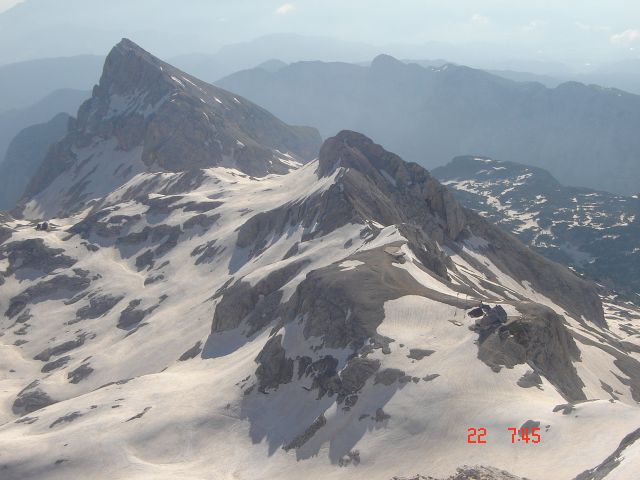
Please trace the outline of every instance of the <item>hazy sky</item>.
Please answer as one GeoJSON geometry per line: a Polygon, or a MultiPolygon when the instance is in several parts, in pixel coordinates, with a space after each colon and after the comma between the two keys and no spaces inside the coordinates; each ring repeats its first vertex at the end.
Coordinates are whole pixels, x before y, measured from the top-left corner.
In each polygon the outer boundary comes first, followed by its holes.
{"type": "Polygon", "coordinates": [[[163,0],[27,0],[21,3],[16,0],[0,0],[0,11],[18,3],[0,16],[0,42],[5,34],[16,43],[26,41],[25,56],[35,57],[51,50],[50,42],[76,53],[102,53],[118,37],[129,36],[157,44],[161,54],[172,55],[196,51],[211,52],[225,44],[249,40],[265,34],[284,32],[326,36],[378,45],[440,42],[483,50],[496,56],[554,61],[585,62],[638,58],[640,53],[640,0],[293,0],[288,2],[267,0],[183,0],[179,2],[163,0]],[[64,45],[54,33],[57,27],[64,28],[76,45],[64,45]]]}

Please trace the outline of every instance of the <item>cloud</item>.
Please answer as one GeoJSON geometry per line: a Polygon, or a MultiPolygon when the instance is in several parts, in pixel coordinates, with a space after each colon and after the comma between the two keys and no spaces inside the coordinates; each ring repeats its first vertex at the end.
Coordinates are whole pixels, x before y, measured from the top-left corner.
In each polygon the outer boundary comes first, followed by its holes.
{"type": "Polygon", "coordinates": [[[5,11],[20,3],[21,3],[25,0],[0,0],[0,13],[5,11]]]}
{"type": "Polygon", "coordinates": [[[291,3],[285,3],[276,9],[275,13],[278,15],[286,15],[290,13],[296,9],[295,5],[291,3]]]}
{"type": "Polygon", "coordinates": [[[619,45],[628,46],[635,43],[640,43],[640,30],[636,29],[628,29],[624,31],[616,34],[613,34],[610,38],[610,42],[615,45],[619,45]]]}
{"type": "Polygon", "coordinates": [[[547,21],[536,20],[532,20],[526,25],[521,28],[525,32],[531,32],[536,31],[547,25],[547,21]]]}
{"type": "Polygon", "coordinates": [[[471,18],[471,23],[478,26],[484,26],[489,24],[490,22],[489,18],[480,14],[474,14],[471,18]]]}

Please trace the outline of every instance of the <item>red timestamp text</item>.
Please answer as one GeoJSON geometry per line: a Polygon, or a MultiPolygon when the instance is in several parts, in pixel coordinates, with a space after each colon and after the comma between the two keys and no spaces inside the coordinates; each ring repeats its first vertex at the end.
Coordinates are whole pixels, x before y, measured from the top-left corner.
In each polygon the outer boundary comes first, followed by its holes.
{"type": "MultiPolygon", "coordinates": [[[[538,444],[541,442],[540,427],[530,428],[523,427],[523,428],[510,427],[506,430],[511,433],[511,444],[538,444]]],[[[467,444],[487,444],[488,430],[484,427],[469,427],[467,430],[467,444]]]]}

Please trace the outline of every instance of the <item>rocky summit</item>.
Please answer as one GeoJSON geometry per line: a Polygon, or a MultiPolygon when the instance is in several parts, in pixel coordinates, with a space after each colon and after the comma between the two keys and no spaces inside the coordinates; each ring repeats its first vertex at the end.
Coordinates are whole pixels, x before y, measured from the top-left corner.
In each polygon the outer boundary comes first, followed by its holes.
{"type": "Polygon", "coordinates": [[[0,471],[1,479],[147,478],[314,478],[388,480],[392,478],[517,479],[625,478],[613,476],[632,469],[640,412],[640,311],[604,297],[596,285],[535,252],[479,214],[463,206],[453,193],[420,165],[408,163],[361,133],[343,130],[320,145],[315,131],[288,126],[241,97],[205,84],[159,60],[125,40],[108,55],[101,80],[64,139],[53,146],[17,210],[0,214],[0,471]],[[542,444],[514,444],[509,428],[539,429],[542,444]],[[486,445],[469,443],[469,428],[487,430],[486,445]]]}
{"type": "Polygon", "coordinates": [[[243,98],[205,83],[156,58],[129,40],[123,39],[107,56],[99,84],[94,87],[92,97],[80,107],[76,120],[65,138],[47,156],[27,187],[26,198],[42,198],[37,214],[48,216],[74,209],[115,190],[140,172],[192,172],[209,167],[228,166],[250,175],[263,176],[269,173],[284,173],[293,165],[306,162],[314,157],[321,142],[319,135],[314,129],[286,125],[263,109],[243,98]]]}

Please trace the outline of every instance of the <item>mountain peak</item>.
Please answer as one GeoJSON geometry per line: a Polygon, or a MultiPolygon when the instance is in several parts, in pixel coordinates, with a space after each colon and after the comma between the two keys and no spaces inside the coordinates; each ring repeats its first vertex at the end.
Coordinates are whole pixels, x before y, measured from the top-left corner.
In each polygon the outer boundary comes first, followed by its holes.
{"type": "Polygon", "coordinates": [[[391,68],[397,68],[405,65],[404,63],[392,56],[387,54],[380,54],[374,58],[371,64],[371,69],[381,69],[385,70],[391,68]]]}
{"type": "MultiPolygon", "coordinates": [[[[87,199],[98,198],[127,182],[137,174],[145,171],[184,172],[219,166],[233,167],[251,176],[264,176],[271,173],[286,173],[292,168],[314,158],[320,145],[320,136],[314,128],[288,126],[262,108],[237,95],[202,81],[160,60],[130,40],[122,39],[107,56],[99,83],[93,90],[92,97],[80,106],[74,127],[63,140],[52,149],[27,188],[26,196],[33,198],[58,181],[55,196],[65,205],[65,210],[81,207],[87,199]]],[[[56,202],[45,201],[48,213],[56,202]]]]}
{"type": "Polygon", "coordinates": [[[166,67],[172,68],[151,54],[129,39],[124,38],[117,45],[112,48],[105,61],[102,75],[98,89],[105,89],[110,93],[123,93],[133,88],[147,88],[167,75],[164,71],[166,67]]]}
{"type": "Polygon", "coordinates": [[[401,158],[385,149],[363,134],[348,130],[343,130],[333,137],[326,140],[320,149],[318,175],[323,176],[330,175],[338,167],[353,168],[366,175],[372,175],[374,171],[382,169],[391,174],[397,170],[398,166],[404,163],[401,158]]]}

